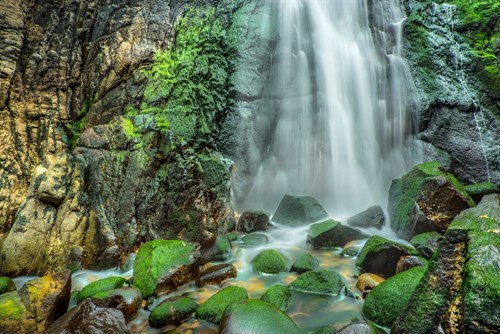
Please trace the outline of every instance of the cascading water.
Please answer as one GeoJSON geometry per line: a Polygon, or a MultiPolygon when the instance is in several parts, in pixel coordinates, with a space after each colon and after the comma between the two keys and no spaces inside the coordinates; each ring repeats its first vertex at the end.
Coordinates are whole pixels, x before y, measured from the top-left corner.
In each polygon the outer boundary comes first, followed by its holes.
{"type": "Polygon", "coordinates": [[[416,160],[411,157],[414,152],[406,147],[408,137],[415,128],[413,83],[407,67],[401,56],[401,31],[404,18],[399,7],[399,1],[370,1],[370,9],[365,0],[313,1],[301,0],[274,1],[271,5],[276,17],[276,43],[271,62],[269,82],[261,104],[250,124],[252,135],[242,143],[248,155],[236,162],[236,171],[233,182],[235,201],[240,209],[263,208],[273,211],[285,193],[314,195],[332,214],[341,215],[354,213],[374,204],[385,204],[390,180],[402,174],[416,160]]]}

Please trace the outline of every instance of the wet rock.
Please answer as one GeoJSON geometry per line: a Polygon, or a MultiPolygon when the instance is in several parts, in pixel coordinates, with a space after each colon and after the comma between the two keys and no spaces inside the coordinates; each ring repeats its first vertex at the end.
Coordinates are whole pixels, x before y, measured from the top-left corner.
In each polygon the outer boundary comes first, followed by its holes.
{"type": "Polygon", "coordinates": [[[32,313],[28,311],[17,291],[12,291],[0,295],[0,327],[3,333],[34,333],[38,332],[38,329],[32,313]]]}
{"type": "Polygon", "coordinates": [[[223,289],[219,291],[212,296],[199,307],[196,312],[196,318],[210,322],[215,324],[219,324],[225,309],[232,303],[248,299],[247,291],[243,288],[235,286],[231,286],[223,289]]]}
{"type": "Polygon", "coordinates": [[[396,274],[404,271],[417,266],[425,266],[427,265],[427,261],[425,259],[417,257],[418,256],[403,256],[398,262],[396,268],[396,274]]]}
{"type": "Polygon", "coordinates": [[[19,294],[27,308],[27,311],[33,314],[37,327],[38,332],[42,332],[48,328],[52,323],[66,312],[70,301],[71,279],[71,275],[69,271],[62,271],[56,273],[31,280],[27,282],[24,286],[19,289],[19,294]]]}
{"type": "Polygon", "coordinates": [[[138,311],[142,305],[142,301],[141,292],[137,289],[129,287],[125,287],[116,289],[99,292],[93,295],[92,296],[93,301],[100,306],[104,307],[113,308],[120,310],[123,314],[127,322],[134,318],[138,311]]]}
{"type": "Polygon", "coordinates": [[[231,233],[227,233],[226,236],[230,242],[237,241],[238,237],[238,233],[234,232],[229,232],[231,233]]]}
{"type": "Polygon", "coordinates": [[[426,268],[422,267],[415,267],[394,276],[377,285],[367,296],[363,305],[363,314],[365,318],[385,328],[390,328],[396,320],[403,309],[409,300],[413,292],[425,273],[426,268]]]}
{"type": "Polygon", "coordinates": [[[367,228],[372,227],[376,228],[380,230],[384,224],[385,220],[384,214],[382,208],[379,206],[372,206],[366,210],[356,215],[351,217],[347,220],[347,224],[354,227],[367,228]]]}
{"type": "Polygon", "coordinates": [[[230,257],[231,243],[227,236],[217,236],[209,239],[203,242],[200,247],[201,261],[203,263],[213,261],[225,261],[230,257]]]}
{"type": "Polygon", "coordinates": [[[464,211],[454,219],[440,244],[436,254],[429,263],[429,269],[393,328],[391,333],[428,333],[440,330],[452,333],[496,333],[500,327],[500,311],[498,307],[500,293],[498,282],[500,246],[499,230],[500,226],[500,195],[486,195],[478,206],[464,211]]]}
{"type": "Polygon", "coordinates": [[[379,236],[372,236],[365,244],[361,251],[357,260],[356,265],[362,268],[363,271],[380,275],[384,277],[388,277],[393,276],[396,272],[396,267],[397,263],[402,256],[411,255],[418,255],[417,251],[411,247],[403,245],[379,236]]]}
{"type": "Polygon", "coordinates": [[[295,280],[289,285],[290,289],[303,292],[310,293],[315,293],[333,295],[338,295],[342,289],[345,285],[343,277],[339,274],[333,271],[327,270],[315,270],[313,271],[308,271],[302,274],[295,280]]]}
{"type": "Polygon", "coordinates": [[[273,222],[289,226],[298,226],[307,225],[310,223],[318,221],[327,217],[328,214],[318,201],[312,197],[308,196],[303,196],[285,195],[278,207],[272,218],[273,222]]]}
{"type": "Polygon", "coordinates": [[[268,243],[268,238],[266,235],[258,233],[253,233],[243,237],[241,240],[241,246],[257,246],[264,245],[268,243]]]}
{"type": "Polygon", "coordinates": [[[416,235],[409,242],[415,247],[422,257],[429,259],[433,254],[437,250],[439,242],[442,238],[442,235],[436,232],[428,232],[416,235]]]}
{"type": "Polygon", "coordinates": [[[364,294],[370,291],[379,284],[385,280],[381,277],[377,275],[368,273],[363,273],[365,274],[360,275],[357,281],[356,282],[356,288],[364,294]]]}
{"type": "Polygon", "coordinates": [[[359,253],[361,249],[357,246],[345,246],[343,250],[340,252],[341,256],[348,257],[356,257],[359,253]]]}
{"type": "Polygon", "coordinates": [[[303,332],[288,316],[273,305],[260,300],[245,300],[230,305],[224,312],[220,327],[219,333],[225,334],[236,333],[261,334],[262,333],[277,333],[298,334],[303,332]]]}
{"type": "Polygon", "coordinates": [[[130,332],[126,325],[125,319],[121,311],[111,308],[106,308],[98,306],[91,299],[87,299],[71,310],[52,324],[47,330],[47,333],[56,334],[79,333],[96,333],[109,334],[122,333],[126,334],[130,332]]]}
{"type": "Polygon", "coordinates": [[[78,303],[82,301],[87,298],[89,298],[96,294],[100,292],[116,289],[122,287],[126,281],[125,278],[117,276],[114,276],[102,279],[93,282],[85,286],[82,290],[77,293],[76,299],[78,303]]]}
{"type": "Polygon", "coordinates": [[[301,256],[293,263],[291,268],[290,271],[292,272],[296,272],[300,274],[301,274],[307,271],[315,270],[319,268],[319,261],[315,256],[306,253],[301,256]]]}
{"type": "Polygon", "coordinates": [[[171,292],[181,285],[186,283],[196,278],[198,274],[200,253],[198,252],[199,245],[184,242],[176,240],[155,240],[144,244],[139,250],[136,258],[134,262],[134,275],[133,286],[141,291],[143,299],[155,294],[158,295],[171,292]]]}
{"type": "Polygon", "coordinates": [[[211,266],[201,271],[200,272],[198,277],[196,280],[196,286],[201,287],[207,285],[217,285],[221,283],[225,280],[231,278],[235,278],[237,275],[237,271],[235,267],[231,264],[221,264],[219,265],[211,266]]]}
{"type": "Polygon", "coordinates": [[[188,298],[182,298],[175,300],[167,300],[163,302],[153,309],[148,319],[150,326],[154,328],[159,328],[168,325],[173,325],[177,326],[191,317],[198,308],[198,304],[192,300],[188,298]]]}
{"type": "Polygon", "coordinates": [[[252,261],[253,269],[258,272],[262,273],[271,274],[275,274],[288,271],[288,266],[286,258],[279,252],[275,250],[264,250],[257,255],[252,261]]]}
{"type": "Polygon", "coordinates": [[[464,188],[467,193],[475,202],[479,203],[483,197],[483,196],[496,193],[500,193],[500,185],[498,184],[493,183],[489,182],[484,182],[482,183],[478,183],[465,186],[464,188]]]}
{"type": "Polygon", "coordinates": [[[243,212],[238,221],[237,226],[237,230],[241,232],[248,233],[259,231],[265,231],[270,224],[270,219],[268,213],[263,211],[251,210],[253,211],[247,211],[243,212]]]}
{"type": "Polygon", "coordinates": [[[14,282],[11,278],[7,277],[0,277],[0,295],[9,292],[17,290],[14,282]]]}
{"type": "Polygon", "coordinates": [[[368,324],[364,322],[358,322],[356,323],[350,324],[344,327],[337,332],[337,334],[373,334],[374,332],[368,324]]]}
{"type": "Polygon", "coordinates": [[[325,249],[338,247],[342,247],[350,241],[364,239],[368,238],[369,236],[356,229],[343,225],[339,222],[331,219],[310,226],[308,232],[307,239],[307,243],[315,249],[325,249]]]}
{"type": "Polygon", "coordinates": [[[275,306],[282,311],[286,311],[292,302],[292,296],[290,290],[287,286],[278,284],[271,287],[262,295],[261,300],[265,302],[269,303],[275,306]]]}
{"type": "Polygon", "coordinates": [[[468,196],[463,187],[454,176],[441,170],[440,164],[436,162],[431,162],[418,165],[400,179],[393,180],[389,193],[389,199],[388,210],[392,228],[400,238],[410,240],[415,234],[434,231],[442,233],[446,230],[452,219],[462,211],[475,205],[474,201],[468,196]]]}

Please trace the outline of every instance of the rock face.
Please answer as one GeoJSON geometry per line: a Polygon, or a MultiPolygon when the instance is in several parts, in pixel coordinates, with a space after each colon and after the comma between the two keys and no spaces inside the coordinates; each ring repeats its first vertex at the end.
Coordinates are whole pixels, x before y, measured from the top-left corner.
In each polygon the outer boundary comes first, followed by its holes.
{"type": "Polygon", "coordinates": [[[374,227],[380,230],[384,224],[385,220],[384,214],[382,208],[379,206],[372,206],[366,210],[356,215],[351,217],[347,220],[347,224],[354,227],[358,227],[365,228],[374,227]]]}
{"type": "Polygon", "coordinates": [[[273,222],[289,226],[300,226],[315,222],[327,217],[328,214],[318,201],[312,197],[308,196],[301,196],[285,195],[281,201],[276,211],[272,217],[273,222]]]}
{"type": "Polygon", "coordinates": [[[391,222],[391,227],[399,237],[409,240],[416,234],[433,231],[444,232],[455,216],[463,210],[475,205],[474,201],[469,197],[461,185],[454,176],[443,171],[439,163],[434,162],[417,165],[400,179],[393,180],[390,188],[388,209],[391,222]]]}
{"type": "Polygon", "coordinates": [[[342,224],[332,219],[320,223],[314,224],[309,227],[307,238],[307,243],[311,245],[315,249],[320,249],[342,247],[346,244],[354,240],[367,239],[369,236],[358,230],[342,224]]]}

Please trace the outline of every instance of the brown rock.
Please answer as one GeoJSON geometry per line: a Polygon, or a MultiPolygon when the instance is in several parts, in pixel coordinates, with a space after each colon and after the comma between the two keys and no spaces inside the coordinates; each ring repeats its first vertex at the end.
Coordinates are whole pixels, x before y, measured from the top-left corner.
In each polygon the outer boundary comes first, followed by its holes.
{"type": "Polygon", "coordinates": [[[110,308],[114,308],[120,310],[123,314],[127,322],[134,318],[136,314],[141,307],[142,303],[142,297],[140,292],[138,289],[130,287],[125,287],[117,289],[102,292],[95,294],[92,298],[97,305],[104,307],[110,308]]]}
{"type": "Polygon", "coordinates": [[[237,276],[237,271],[235,267],[231,264],[220,264],[222,265],[217,265],[209,267],[200,272],[199,276],[196,280],[196,284],[199,288],[206,285],[216,285],[229,278],[233,278],[237,276]]]}
{"type": "Polygon", "coordinates": [[[270,224],[270,220],[269,215],[267,212],[255,210],[247,211],[243,212],[238,221],[237,226],[237,230],[242,232],[249,233],[256,231],[265,231],[270,224]]]}
{"type": "Polygon", "coordinates": [[[363,293],[368,292],[371,290],[380,283],[384,281],[384,278],[381,277],[377,275],[369,273],[365,273],[361,275],[360,275],[357,281],[356,280],[356,285],[357,289],[363,293]]]}
{"type": "Polygon", "coordinates": [[[396,274],[414,267],[417,266],[422,266],[425,264],[416,256],[403,256],[398,262],[396,268],[396,274]]]}
{"type": "Polygon", "coordinates": [[[36,333],[38,330],[33,316],[26,308],[17,291],[13,291],[0,295],[0,332],[3,333],[21,334],[28,333],[36,333]]]}

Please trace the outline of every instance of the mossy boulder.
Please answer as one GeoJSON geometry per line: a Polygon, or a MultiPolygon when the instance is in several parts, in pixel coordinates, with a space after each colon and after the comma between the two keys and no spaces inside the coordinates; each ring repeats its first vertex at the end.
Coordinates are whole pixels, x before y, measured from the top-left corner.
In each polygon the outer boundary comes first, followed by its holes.
{"type": "Polygon", "coordinates": [[[92,299],[101,306],[119,309],[123,314],[126,320],[129,321],[134,318],[136,314],[142,305],[142,298],[141,293],[138,289],[130,287],[124,287],[115,289],[99,292],[93,295],[92,299]]]}
{"type": "Polygon", "coordinates": [[[181,298],[176,300],[167,300],[163,302],[153,309],[149,316],[148,321],[149,325],[154,328],[158,328],[169,325],[173,325],[177,326],[191,317],[198,308],[198,304],[192,300],[188,298],[181,298]]]}
{"type": "Polygon", "coordinates": [[[333,271],[329,270],[316,270],[312,271],[308,271],[302,274],[289,285],[290,289],[294,290],[308,293],[312,293],[334,295],[338,295],[341,291],[345,284],[343,277],[339,274],[333,271]]]}
{"type": "Polygon", "coordinates": [[[363,315],[369,320],[382,327],[390,328],[396,320],[403,309],[409,300],[413,292],[425,273],[426,268],[422,267],[415,267],[390,278],[377,285],[367,296],[363,305],[363,315]]]}
{"type": "Polygon", "coordinates": [[[202,304],[199,307],[196,312],[196,318],[207,321],[212,323],[219,324],[225,309],[232,303],[248,299],[247,291],[243,288],[235,286],[231,286],[223,289],[219,291],[202,304]]]}
{"type": "Polygon", "coordinates": [[[430,162],[415,166],[412,170],[399,179],[393,180],[390,188],[388,210],[392,228],[400,238],[409,240],[416,234],[433,231],[443,233],[447,228],[455,216],[465,209],[475,206],[474,202],[466,192],[464,188],[453,175],[444,171],[438,162],[430,162]]]}
{"type": "Polygon", "coordinates": [[[230,258],[232,245],[228,237],[219,235],[208,239],[201,244],[200,249],[201,258],[201,262],[204,263],[212,261],[224,261],[230,258]]]}
{"type": "Polygon", "coordinates": [[[292,296],[289,287],[282,285],[278,284],[271,287],[262,295],[261,300],[271,304],[275,306],[282,311],[286,311],[292,302],[292,296]]]}
{"type": "Polygon", "coordinates": [[[303,196],[285,195],[278,207],[272,218],[273,222],[289,226],[301,226],[316,222],[327,217],[328,214],[321,204],[314,198],[310,196],[303,196]]]}
{"type": "Polygon", "coordinates": [[[100,292],[116,289],[122,287],[125,283],[125,278],[118,276],[114,276],[102,279],[93,282],[85,286],[82,290],[77,293],[76,299],[78,303],[81,302],[87,298],[89,298],[96,294],[100,292]]]}
{"type": "Polygon", "coordinates": [[[385,221],[385,217],[383,211],[381,207],[377,205],[378,206],[373,206],[360,213],[353,216],[347,219],[347,224],[354,227],[365,228],[373,227],[374,228],[381,229],[385,221]]]}
{"type": "Polygon", "coordinates": [[[133,286],[141,291],[143,299],[155,294],[158,295],[164,293],[168,293],[175,290],[177,287],[190,281],[198,276],[200,254],[198,250],[198,245],[177,240],[154,240],[146,243],[142,245],[137,254],[134,264],[134,275],[133,286]]]}
{"type": "Polygon", "coordinates": [[[0,295],[9,292],[17,290],[14,282],[11,278],[7,277],[0,277],[0,295]]]}
{"type": "Polygon", "coordinates": [[[0,295],[0,328],[2,332],[9,333],[37,333],[37,327],[32,313],[28,311],[17,291],[12,291],[0,295]]]}
{"type": "Polygon", "coordinates": [[[259,233],[254,233],[244,236],[241,240],[241,246],[246,246],[250,247],[264,245],[268,243],[268,238],[266,235],[259,233]]]}
{"type": "Polygon", "coordinates": [[[238,221],[237,226],[237,230],[243,232],[248,233],[256,231],[265,231],[270,224],[269,213],[262,211],[256,210],[247,211],[243,212],[238,221]]]}
{"type": "Polygon", "coordinates": [[[273,305],[260,300],[246,300],[231,304],[225,311],[221,323],[219,333],[227,334],[234,333],[260,334],[264,333],[283,334],[302,334],[302,331],[288,316],[273,305]]]}
{"type": "Polygon", "coordinates": [[[200,271],[199,275],[196,280],[196,286],[201,287],[207,285],[214,285],[222,283],[225,279],[233,278],[237,276],[237,271],[235,267],[231,264],[221,264],[219,265],[211,266],[200,271]]]}
{"type": "Polygon", "coordinates": [[[489,182],[484,182],[482,183],[478,183],[465,186],[464,188],[467,193],[474,201],[479,202],[480,202],[483,196],[496,193],[500,193],[500,185],[498,184],[493,183],[489,182]]]}
{"type": "Polygon", "coordinates": [[[357,260],[356,265],[360,267],[365,272],[377,274],[386,277],[393,276],[396,272],[396,267],[400,257],[410,255],[418,255],[417,251],[411,247],[389,240],[379,236],[372,236],[365,244],[360,253],[357,260]]]}
{"type": "Polygon", "coordinates": [[[275,274],[288,271],[288,266],[287,261],[283,254],[275,250],[264,250],[257,255],[252,261],[253,269],[258,272],[268,274],[275,274]]]}
{"type": "Polygon", "coordinates": [[[311,225],[309,228],[307,238],[307,243],[315,249],[324,249],[342,247],[349,242],[355,240],[365,239],[369,237],[369,235],[365,234],[359,230],[344,225],[339,222],[331,219],[311,225]]]}
{"type": "Polygon", "coordinates": [[[293,263],[291,268],[290,271],[292,272],[296,272],[300,274],[301,274],[307,271],[315,270],[319,268],[319,261],[315,256],[306,253],[301,256],[293,263]]]}
{"type": "Polygon", "coordinates": [[[415,247],[422,257],[429,259],[432,255],[438,248],[439,241],[442,239],[442,235],[436,232],[425,232],[427,233],[422,233],[414,236],[409,242],[415,247]]]}

